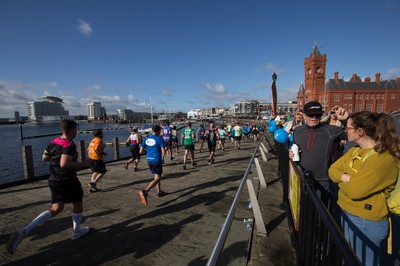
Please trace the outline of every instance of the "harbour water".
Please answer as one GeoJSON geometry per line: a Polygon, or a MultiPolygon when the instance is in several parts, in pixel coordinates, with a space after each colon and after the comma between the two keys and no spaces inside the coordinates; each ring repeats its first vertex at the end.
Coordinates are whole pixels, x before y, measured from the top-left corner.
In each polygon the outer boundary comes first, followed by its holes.
{"type": "MultiPolygon", "coordinates": [[[[25,145],[31,145],[32,149],[34,162],[35,176],[42,176],[48,174],[48,163],[41,161],[41,156],[46,145],[61,132],[59,123],[53,124],[22,124],[23,137],[51,134],[57,134],[52,136],[20,140],[20,125],[0,125],[0,146],[3,153],[0,157],[0,184],[3,184],[24,179],[22,156],[22,147],[25,145]]],[[[104,129],[104,137],[103,139],[105,143],[110,143],[114,138],[118,138],[120,143],[124,144],[129,135],[129,125],[122,125],[126,127],[121,129],[121,125],[112,124],[102,124],[80,123],[79,126],[80,131],[91,130],[91,129],[100,128],[104,129]]],[[[75,142],[83,140],[87,146],[93,136],[91,133],[81,133],[76,137],[75,142]]],[[[105,157],[105,161],[114,160],[113,149],[110,145],[106,145],[106,151],[109,155],[105,157]]],[[[129,156],[129,147],[120,144],[120,157],[125,157],[129,156]]],[[[146,125],[131,125],[143,127],[146,125]]]]}

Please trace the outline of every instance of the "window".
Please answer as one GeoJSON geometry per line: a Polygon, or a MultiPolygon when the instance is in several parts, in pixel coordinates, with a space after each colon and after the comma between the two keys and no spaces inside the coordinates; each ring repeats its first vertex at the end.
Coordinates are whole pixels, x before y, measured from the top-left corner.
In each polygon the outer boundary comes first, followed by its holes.
{"type": "Polygon", "coordinates": [[[395,100],[395,93],[392,93],[391,96],[391,100],[395,100]]]}
{"type": "Polygon", "coordinates": [[[383,103],[378,103],[380,104],[377,104],[376,108],[376,112],[383,112],[383,105],[384,107],[383,103]]]}
{"type": "Polygon", "coordinates": [[[353,95],[349,93],[345,93],[347,94],[344,94],[344,100],[352,100],[352,97],[353,95]]]}
{"type": "Polygon", "coordinates": [[[370,99],[369,98],[369,94],[366,94],[365,97],[366,100],[370,99]]]}
{"type": "Polygon", "coordinates": [[[333,100],[335,103],[340,102],[340,94],[334,94],[333,96],[333,100]]]}

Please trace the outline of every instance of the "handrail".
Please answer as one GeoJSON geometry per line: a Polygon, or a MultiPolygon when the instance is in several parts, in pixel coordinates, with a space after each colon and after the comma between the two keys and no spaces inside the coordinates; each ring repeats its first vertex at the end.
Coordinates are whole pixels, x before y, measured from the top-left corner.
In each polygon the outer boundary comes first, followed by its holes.
{"type": "Polygon", "coordinates": [[[244,175],[237,192],[232,204],[222,228],[216,243],[208,261],[206,265],[211,266],[217,265],[217,262],[222,251],[224,245],[231,226],[240,198],[242,192],[246,184],[246,181],[251,169],[253,163],[260,145],[262,138],[261,138],[257,145],[244,175]]]}
{"type": "Polygon", "coordinates": [[[335,222],[333,222],[333,219],[330,213],[324,204],[322,203],[315,190],[310,184],[310,180],[312,183],[312,173],[309,171],[307,171],[302,173],[306,179],[305,184],[308,189],[308,193],[325,225],[330,233],[332,238],[336,244],[336,246],[342,255],[344,259],[348,265],[361,265],[353,250],[352,250],[344,236],[341,230],[335,222]]]}

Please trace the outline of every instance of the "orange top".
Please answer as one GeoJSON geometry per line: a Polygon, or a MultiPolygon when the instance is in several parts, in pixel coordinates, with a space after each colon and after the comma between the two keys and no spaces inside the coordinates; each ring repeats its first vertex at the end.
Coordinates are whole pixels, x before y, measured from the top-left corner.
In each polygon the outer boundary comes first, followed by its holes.
{"type": "Polygon", "coordinates": [[[103,160],[104,146],[102,139],[101,139],[97,137],[93,138],[88,147],[88,157],[93,160],[103,160]]]}

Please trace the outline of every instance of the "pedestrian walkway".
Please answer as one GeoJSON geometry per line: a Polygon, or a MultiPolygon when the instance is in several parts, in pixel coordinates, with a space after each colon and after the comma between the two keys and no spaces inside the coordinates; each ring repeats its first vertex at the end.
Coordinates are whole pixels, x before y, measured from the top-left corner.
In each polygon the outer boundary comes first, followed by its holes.
{"type": "MultiPolygon", "coordinates": [[[[256,146],[254,142],[242,143],[240,150],[234,150],[233,145],[227,142],[225,152],[216,151],[215,164],[207,165],[208,152],[199,153],[196,149],[195,154],[197,164],[195,168],[182,169],[183,149],[173,162],[166,158],[161,186],[169,194],[157,199],[155,190],[150,192],[147,206],[142,206],[138,193],[153,178],[146,166],[145,157],[139,164],[139,171],[133,173],[133,169],[124,170],[124,160],[107,164],[108,173],[97,186],[103,191],[89,194],[90,171],[86,170],[78,172],[84,191],[84,217],[82,225],[93,228],[90,233],[75,241],[70,240],[72,228],[71,210],[73,206],[67,205],[64,212],[33,230],[21,244],[14,255],[6,254],[5,245],[11,232],[24,226],[38,214],[50,206],[50,193],[45,180],[0,190],[1,214],[0,227],[0,265],[14,263],[20,265],[106,265],[205,265],[212,251],[242,178],[256,146]]],[[[260,156],[260,162],[269,185],[268,189],[261,189],[258,194],[261,208],[268,233],[267,237],[259,236],[254,232],[251,243],[251,255],[247,253],[251,235],[242,221],[253,216],[251,209],[247,209],[249,196],[246,188],[243,195],[218,265],[245,265],[248,259],[250,265],[294,265],[293,255],[285,213],[279,208],[282,201],[282,188],[277,176],[277,161],[273,159],[263,162],[260,156]]],[[[257,171],[254,165],[249,176],[258,189],[257,171]]]]}

